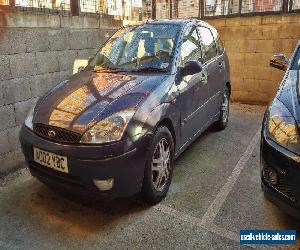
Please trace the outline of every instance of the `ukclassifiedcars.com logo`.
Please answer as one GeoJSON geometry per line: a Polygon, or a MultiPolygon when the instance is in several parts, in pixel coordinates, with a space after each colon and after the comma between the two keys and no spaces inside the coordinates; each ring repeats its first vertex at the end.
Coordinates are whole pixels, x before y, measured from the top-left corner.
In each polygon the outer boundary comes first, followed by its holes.
{"type": "Polygon", "coordinates": [[[296,230],[240,230],[240,244],[295,244],[296,242],[296,230]]]}

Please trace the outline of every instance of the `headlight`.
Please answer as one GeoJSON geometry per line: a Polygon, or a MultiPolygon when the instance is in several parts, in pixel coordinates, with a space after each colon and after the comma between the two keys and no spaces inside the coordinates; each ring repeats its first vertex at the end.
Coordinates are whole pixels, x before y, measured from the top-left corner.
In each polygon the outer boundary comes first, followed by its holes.
{"type": "Polygon", "coordinates": [[[270,108],[269,112],[268,127],[268,136],[279,144],[293,152],[300,152],[298,131],[296,122],[293,116],[290,112],[284,105],[283,103],[276,99],[275,100],[270,108]]]}
{"type": "Polygon", "coordinates": [[[114,114],[102,120],[97,123],[84,134],[81,140],[82,143],[105,143],[120,140],[123,135],[124,132],[127,125],[134,114],[136,112],[135,111],[131,109],[129,110],[125,110],[114,114]]]}
{"type": "Polygon", "coordinates": [[[33,130],[33,122],[32,124],[34,110],[34,106],[33,106],[30,111],[29,111],[25,120],[25,123],[24,123],[26,127],[32,130],[33,130]]]}

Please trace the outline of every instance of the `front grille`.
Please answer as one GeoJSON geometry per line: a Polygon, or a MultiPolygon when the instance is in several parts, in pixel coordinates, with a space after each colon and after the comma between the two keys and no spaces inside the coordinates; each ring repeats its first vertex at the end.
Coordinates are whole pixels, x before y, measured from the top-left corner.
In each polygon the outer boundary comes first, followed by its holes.
{"type": "Polygon", "coordinates": [[[39,123],[37,123],[33,125],[33,129],[36,134],[49,140],[57,142],[70,143],[76,143],[80,141],[81,135],[78,133],[61,128],[43,124],[39,123]]]}
{"type": "Polygon", "coordinates": [[[284,174],[280,173],[277,172],[277,175],[278,181],[276,185],[272,185],[269,180],[269,172],[272,170],[268,167],[264,167],[263,172],[263,176],[264,178],[268,183],[271,186],[277,191],[290,200],[290,201],[295,202],[296,202],[296,198],[292,188],[286,179],[286,177],[284,174]]]}

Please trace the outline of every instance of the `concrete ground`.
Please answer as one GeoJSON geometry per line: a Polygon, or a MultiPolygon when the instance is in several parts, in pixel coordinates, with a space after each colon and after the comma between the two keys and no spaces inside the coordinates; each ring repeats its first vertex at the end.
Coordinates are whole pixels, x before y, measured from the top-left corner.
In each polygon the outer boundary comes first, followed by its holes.
{"type": "MultiPolygon", "coordinates": [[[[177,160],[172,183],[169,194],[164,201],[153,207],[144,204],[138,196],[128,199],[116,200],[110,203],[87,204],[76,200],[70,200],[52,192],[35,179],[31,177],[27,169],[23,169],[0,180],[0,249],[20,249],[89,249],[93,248],[114,249],[134,248],[135,249],[162,248],[231,249],[261,249],[263,246],[240,246],[239,241],[239,229],[299,229],[300,223],[290,217],[264,198],[260,185],[259,146],[260,128],[264,107],[233,104],[231,108],[230,122],[226,130],[219,132],[210,129],[198,138],[177,160]]],[[[265,248],[270,250],[270,245],[265,248]]]]}

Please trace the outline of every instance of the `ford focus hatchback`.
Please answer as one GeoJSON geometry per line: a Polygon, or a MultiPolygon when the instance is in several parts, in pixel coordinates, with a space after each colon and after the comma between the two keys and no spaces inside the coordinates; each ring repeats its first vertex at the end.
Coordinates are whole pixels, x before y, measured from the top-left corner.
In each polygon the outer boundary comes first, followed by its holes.
{"type": "Polygon", "coordinates": [[[36,105],[28,115],[20,133],[22,149],[32,175],[56,190],[62,190],[86,197],[108,200],[118,197],[127,197],[140,192],[147,202],[154,204],[163,199],[167,194],[171,181],[175,158],[181,153],[210,125],[214,124],[220,129],[224,129],[228,123],[230,88],[230,83],[228,59],[216,30],[206,23],[195,20],[154,20],[139,25],[123,27],[119,30],[104,44],[85,69],[65,81],[60,83],[39,99],[36,105]]]}

